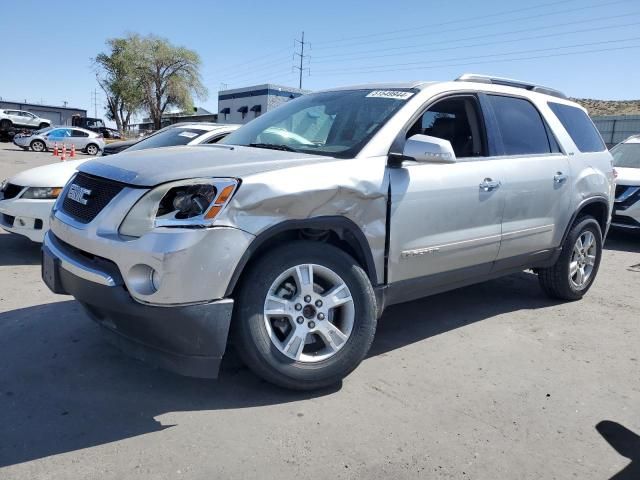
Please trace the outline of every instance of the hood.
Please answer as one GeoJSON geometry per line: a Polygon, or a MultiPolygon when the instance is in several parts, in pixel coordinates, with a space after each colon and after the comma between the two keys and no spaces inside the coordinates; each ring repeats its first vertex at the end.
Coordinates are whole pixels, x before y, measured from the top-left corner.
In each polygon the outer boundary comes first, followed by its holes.
{"type": "Polygon", "coordinates": [[[120,153],[116,156],[103,160],[98,158],[86,163],[79,169],[83,172],[138,186],[153,186],[170,181],[198,177],[242,177],[247,175],[306,164],[335,160],[330,157],[249,147],[226,145],[208,145],[204,146],[179,146],[120,153]]]}
{"type": "Polygon", "coordinates": [[[9,182],[16,185],[34,187],[60,187],[64,186],[76,171],[77,167],[91,159],[92,158],[78,160],[61,162],[34,168],[21,172],[9,179],[9,182]]]}
{"type": "Polygon", "coordinates": [[[614,167],[618,175],[616,181],[617,185],[634,186],[640,186],[640,168],[636,168],[614,167]]]}

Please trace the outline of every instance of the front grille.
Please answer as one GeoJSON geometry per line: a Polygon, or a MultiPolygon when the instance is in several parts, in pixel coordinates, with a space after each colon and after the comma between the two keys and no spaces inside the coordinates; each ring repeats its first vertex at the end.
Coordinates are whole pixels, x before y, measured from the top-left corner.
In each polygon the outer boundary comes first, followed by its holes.
{"type": "Polygon", "coordinates": [[[616,199],[616,209],[621,210],[625,210],[635,203],[640,200],[640,187],[636,186],[632,186],[618,185],[616,187],[616,191],[615,195],[616,199]]]}
{"type": "Polygon", "coordinates": [[[88,223],[92,221],[117,194],[123,189],[125,185],[114,181],[89,175],[82,173],[78,173],[71,184],[65,188],[62,209],[65,213],[81,223],[88,223]],[[73,200],[68,196],[68,192],[71,185],[75,185],[91,191],[84,196],[87,202],[86,205],[78,201],[73,200]]]}
{"type": "Polygon", "coordinates": [[[7,200],[10,199],[14,198],[21,192],[24,187],[18,185],[7,183],[4,188],[0,194],[0,198],[7,200]]]}

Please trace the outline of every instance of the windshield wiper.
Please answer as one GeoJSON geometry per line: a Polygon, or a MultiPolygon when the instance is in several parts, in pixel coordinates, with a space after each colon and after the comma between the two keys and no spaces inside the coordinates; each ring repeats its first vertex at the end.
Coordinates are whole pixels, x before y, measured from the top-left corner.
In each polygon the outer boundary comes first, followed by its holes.
{"type": "Polygon", "coordinates": [[[251,143],[247,146],[258,148],[260,148],[278,150],[292,152],[296,152],[298,151],[293,148],[285,145],[265,143],[251,143]]]}

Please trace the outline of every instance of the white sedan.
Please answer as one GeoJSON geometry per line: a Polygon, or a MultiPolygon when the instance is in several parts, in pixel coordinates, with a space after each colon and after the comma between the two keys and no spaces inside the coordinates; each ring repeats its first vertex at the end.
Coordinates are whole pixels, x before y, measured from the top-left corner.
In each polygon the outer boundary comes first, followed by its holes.
{"type": "MultiPolygon", "coordinates": [[[[25,236],[35,242],[41,243],[49,226],[49,216],[56,199],[62,191],[64,186],[76,172],[77,166],[92,159],[91,158],[62,162],[26,170],[0,183],[0,227],[7,231],[25,236]]],[[[215,143],[232,131],[238,129],[239,125],[202,124],[195,123],[191,124],[179,124],[149,137],[135,144],[135,150],[175,145],[189,145],[215,143]]]]}

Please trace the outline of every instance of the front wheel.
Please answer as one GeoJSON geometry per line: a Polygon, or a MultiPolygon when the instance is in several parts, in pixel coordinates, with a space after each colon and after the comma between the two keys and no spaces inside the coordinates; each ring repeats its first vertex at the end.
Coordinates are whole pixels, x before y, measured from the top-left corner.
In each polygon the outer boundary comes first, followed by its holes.
{"type": "Polygon", "coordinates": [[[41,130],[45,128],[49,127],[49,124],[45,123],[40,123],[38,129],[41,130]]]}
{"type": "Polygon", "coordinates": [[[30,146],[33,151],[38,152],[43,152],[46,150],[46,146],[44,142],[40,140],[35,140],[31,142],[30,146]]]}
{"type": "Polygon", "coordinates": [[[266,380],[282,387],[299,390],[317,389],[337,383],[355,369],[368,352],[375,334],[377,320],[375,295],[367,275],[352,257],[332,245],[308,241],[300,241],[285,245],[267,253],[252,266],[240,285],[234,317],[234,338],[237,351],[249,368],[266,380]]]}
{"type": "Polygon", "coordinates": [[[579,300],[584,296],[594,282],[601,260],[603,239],[599,223],[592,216],[586,216],[578,219],[565,239],[559,258],[552,267],[539,270],[538,275],[540,284],[544,292],[550,297],[565,300],[579,300]]]}

